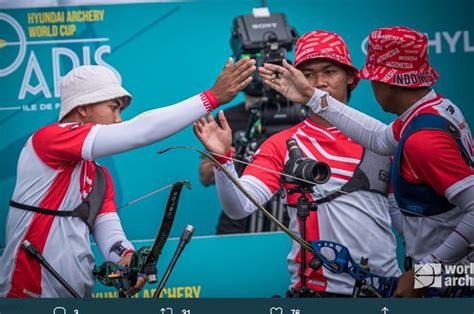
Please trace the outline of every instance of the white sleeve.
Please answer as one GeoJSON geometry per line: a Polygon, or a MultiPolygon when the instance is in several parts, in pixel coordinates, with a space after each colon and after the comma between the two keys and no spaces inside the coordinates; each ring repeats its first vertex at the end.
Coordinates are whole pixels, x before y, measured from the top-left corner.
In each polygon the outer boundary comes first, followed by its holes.
{"type": "Polygon", "coordinates": [[[461,221],[458,224],[455,229],[441,245],[429,256],[423,258],[423,262],[444,261],[448,263],[451,263],[459,260],[466,256],[466,254],[470,254],[469,245],[474,245],[474,186],[470,186],[448,200],[462,210],[465,214],[461,221]]]}
{"type": "Polygon", "coordinates": [[[108,125],[98,125],[93,128],[97,129],[91,139],[89,145],[92,147],[91,152],[91,156],[82,156],[86,159],[95,159],[127,151],[147,145],[161,140],[166,138],[191,124],[207,113],[207,111],[202,94],[190,98],[177,104],[148,111],[141,114],[130,120],[120,123],[108,125]]]}
{"type": "Polygon", "coordinates": [[[117,262],[122,256],[125,250],[134,250],[133,246],[127,239],[125,235],[119,218],[116,212],[100,214],[96,219],[93,229],[93,235],[97,245],[105,259],[107,261],[117,262]]]}
{"type": "MultiPolygon", "coordinates": [[[[214,168],[216,187],[221,204],[224,211],[231,219],[241,219],[251,214],[256,210],[256,206],[237,188],[221,170],[214,168]]],[[[227,170],[231,172],[232,176],[237,179],[242,186],[257,200],[259,204],[265,204],[272,196],[272,194],[268,188],[259,180],[252,176],[244,176],[239,179],[232,162],[228,162],[223,165],[227,170]]]]}
{"type": "Polygon", "coordinates": [[[317,89],[307,105],[312,109],[314,113],[321,115],[340,130],[347,136],[374,152],[381,155],[393,155],[396,151],[398,144],[394,137],[392,129],[392,124],[387,125],[369,116],[346,105],[333,98],[326,92],[317,89]],[[326,97],[328,105],[325,109],[321,108],[321,98],[326,97]]]}

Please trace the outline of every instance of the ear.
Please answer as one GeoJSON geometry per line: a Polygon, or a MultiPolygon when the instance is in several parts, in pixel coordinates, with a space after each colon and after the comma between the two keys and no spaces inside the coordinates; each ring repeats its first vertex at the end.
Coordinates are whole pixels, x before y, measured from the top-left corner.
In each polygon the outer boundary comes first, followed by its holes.
{"type": "Polygon", "coordinates": [[[88,106],[80,106],[76,108],[77,111],[80,116],[80,117],[85,118],[87,117],[88,106]]]}
{"type": "Polygon", "coordinates": [[[351,85],[355,80],[355,75],[357,75],[353,72],[355,71],[350,70],[346,71],[347,77],[347,81],[348,85],[351,85]]]}

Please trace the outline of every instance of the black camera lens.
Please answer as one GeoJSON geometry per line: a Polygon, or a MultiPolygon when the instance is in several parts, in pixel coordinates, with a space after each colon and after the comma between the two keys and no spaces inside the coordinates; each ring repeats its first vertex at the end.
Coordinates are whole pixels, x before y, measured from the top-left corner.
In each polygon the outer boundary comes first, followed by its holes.
{"type": "MultiPolygon", "coordinates": [[[[304,155],[296,140],[294,138],[290,138],[286,142],[289,158],[285,166],[285,173],[305,181],[312,182],[315,184],[324,184],[329,180],[331,173],[330,167],[326,163],[317,161],[309,158],[304,155]]],[[[301,182],[294,181],[294,179],[286,179],[287,182],[301,184],[301,182]]]]}
{"type": "Polygon", "coordinates": [[[318,162],[314,160],[310,159],[303,159],[300,163],[297,168],[297,177],[309,181],[314,182],[317,184],[324,184],[329,180],[330,176],[330,168],[326,163],[322,162],[318,162]]]}

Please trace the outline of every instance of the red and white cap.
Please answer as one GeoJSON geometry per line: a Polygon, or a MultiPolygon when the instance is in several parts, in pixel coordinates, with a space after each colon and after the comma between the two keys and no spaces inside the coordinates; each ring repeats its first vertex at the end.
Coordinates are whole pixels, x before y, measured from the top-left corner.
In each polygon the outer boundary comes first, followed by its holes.
{"type": "Polygon", "coordinates": [[[359,70],[352,64],[348,48],[341,36],[336,33],[322,30],[315,30],[302,35],[297,41],[295,50],[294,63],[295,67],[306,61],[316,59],[329,59],[338,62],[354,71],[355,77],[354,81],[351,85],[351,89],[355,88],[359,80],[358,75],[359,70]]]}
{"type": "Polygon", "coordinates": [[[388,84],[411,88],[430,86],[434,85],[439,77],[438,72],[428,63],[428,46],[427,37],[423,34],[409,28],[403,27],[387,27],[377,29],[371,32],[369,36],[367,59],[366,64],[359,74],[359,78],[370,80],[380,81],[388,84]]]}

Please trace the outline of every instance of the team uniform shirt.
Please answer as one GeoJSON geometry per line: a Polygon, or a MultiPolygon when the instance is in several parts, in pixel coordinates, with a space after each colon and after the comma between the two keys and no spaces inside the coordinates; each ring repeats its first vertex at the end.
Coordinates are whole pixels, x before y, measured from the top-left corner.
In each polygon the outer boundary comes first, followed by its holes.
{"type": "MultiPolygon", "coordinates": [[[[448,133],[437,130],[422,130],[414,133],[408,137],[403,148],[403,153],[400,165],[401,176],[411,183],[418,184],[427,184],[437,191],[440,195],[444,195],[447,199],[451,199],[459,193],[474,184],[474,172],[461,154],[458,144],[448,133]]],[[[456,207],[439,215],[430,216],[436,220],[426,217],[419,217],[403,216],[403,232],[405,237],[407,254],[413,257],[417,261],[433,253],[452,232],[464,216],[465,212],[456,207]]],[[[421,114],[432,114],[441,116],[449,121],[459,130],[461,135],[460,139],[468,154],[470,159],[474,160],[472,137],[467,123],[460,110],[449,100],[432,91],[405,112],[392,123],[393,138],[396,142],[400,141],[406,128],[415,117],[421,114]]]]}
{"type": "MultiPolygon", "coordinates": [[[[154,143],[170,136],[187,126],[218,106],[218,102],[212,91],[206,91],[175,104],[147,111],[126,122],[104,125],[82,124],[72,123],[54,124],[40,129],[29,138],[22,151],[18,163],[17,180],[12,200],[21,204],[53,210],[72,211],[86,198],[92,188],[95,177],[96,164],[92,160],[123,152],[154,143]]],[[[48,261],[81,296],[90,297],[95,281],[92,271],[95,263],[90,247],[89,236],[90,232],[86,224],[80,219],[71,217],[59,217],[31,212],[11,207],[7,218],[6,235],[7,244],[0,262],[0,296],[15,297],[70,297],[69,293],[44,269],[20,247],[25,238],[35,245],[48,261]]],[[[107,260],[117,262],[125,254],[133,250],[133,245],[126,239],[117,214],[114,199],[114,191],[110,174],[104,169],[107,187],[104,201],[93,226],[93,234],[100,250],[107,260]]]]}
{"type": "MultiPolygon", "coordinates": [[[[437,94],[432,90],[413,105],[391,124],[387,125],[373,118],[344,105],[320,90],[316,90],[308,105],[314,112],[321,115],[360,143],[377,153],[387,155],[392,155],[396,153],[399,142],[411,121],[418,115],[427,113],[441,116],[451,122],[460,134],[460,140],[468,155],[467,158],[473,160],[472,136],[467,123],[459,108],[447,99],[437,94]],[[320,97],[327,97],[328,105],[324,110],[320,105],[320,97]]],[[[444,196],[450,201],[462,192],[471,190],[474,185],[474,173],[460,152],[459,146],[453,138],[444,131],[434,130],[421,130],[409,136],[404,145],[400,163],[400,170],[402,177],[410,182],[430,185],[440,194],[444,196]]],[[[401,215],[401,230],[404,234],[407,254],[414,258],[417,262],[428,259],[443,243],[442,256],[433,256],[443,260],[455,250],[454,245],[465,245],[471,235],[460,235],[466,240],[458,241],[454,244],[445,242],[459,224],[463,224],[465,233],[469,231],[466,226],[472,224],[471,216],[466,215],[465,211],[457,207],[443,213],[428,217],[412,217],[401,215]]],[[[391,206],[398,208],[397,202],[392,202],[391,206]]]]}
{"type": "MultiPolygon", "coordinates": [[[[323,198],[332,192],[338,190],[351,179],[363,155],[363,147],[348,138],[335,127],[325,128],[314,123],[309,118],[302,123],[276,134],[265,141],[255,155],[251,166],[247,166],[239,181],[261,202],[268,201],[282,185],[280,174],[288,157],[286,142],[288,138],[295,138],[306,157],[325,162],[330,166],[332,172],[328,183],[314,186],[311,200],[323,198]]],[[[387,199],[380,194],[366,191],[356,191],[319,205],[317,211],[311,211],[307,221],[307,240],[327,240],[337,242],[349,248],[352,257],[357,261],[362,257],[368,257],[371,271],[383,276],[398,276],[399,271],[396,259],[396,240],[391,230],[387,199]]],[[[321,268],[307,280],[307,285],[316,291],[351,295],[355,281],[347,274],[333,274],[325,268],[321,268]]],[[[301,284],[299,273],[301,258],[300,245],[293,241],[288,258],[291,277],[290,288],[299,288],[301,284]]],[[[225,211],[225,195],[234,192],[220,171],[215,171],[217,189],[225,211]]],[[[296,205],[288,207],[290,219],[290,228],[295,234],[300,235],[299,222],[296,213],[296,205]]],[[[296,204],[299,194],[287,195],[286,203],[296,204]]],[[[248,213],[256,208],[246,208],[241,210],[248,213]]],[[[307,266],[312,257],[308,252],[307,266]]],[[[225,167],[230,167],[232,163],[226,163],[225,167]]],[[[284,183],[285,187],[289,187],[288,183],[284,183]]]]}
{"type": "MultiPolygon", "coordinates": [[[[78,218],[47,215],[10,207],[6,223],[6,237],[7,245],[0,261],[0,297],[70,297],[69,293],[32,257],[20,246],[25,239],[35,245],[50,264],[81,296],[91,296],[95,281],[92,271],[95,265],[95,259],[90,247],[88,226],[78,218]]],[[[83,201],[90,191],[94,180],[96,165],[90,160],[93,139],[101,125],[64,123],[49,125],[39,130],[30,137],[21,152],[18,164],[16,184],[12,198],[15,202],[54,210],[71,211],[83,201]]],[[[113,183],[107,170],[103,166],[107,185],[105,198],[98,215],[103,215],[116,212],[113,183]]]]}

